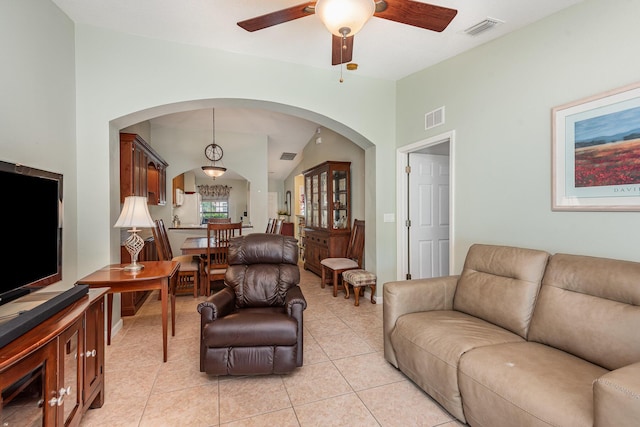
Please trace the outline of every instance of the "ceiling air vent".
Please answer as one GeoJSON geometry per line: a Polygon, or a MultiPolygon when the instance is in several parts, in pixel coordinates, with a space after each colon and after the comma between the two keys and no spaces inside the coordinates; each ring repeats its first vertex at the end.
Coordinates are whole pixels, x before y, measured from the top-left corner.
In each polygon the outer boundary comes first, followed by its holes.
{"type": "Polygon", "coordinates": [[[443,124],[445,119],[445,108],[444,106],[425,114],[425,130],[432,128],[439,125],[443,124]]]}
{"type": "Polygon", "coordinates": [[[474,36],[479,34],[492,28],[500,24],[504,23],[504,21],[497,19],[488,17],[480,22],[464,30],[464,32],[468,35],[474,36]]]}
{"type": "Polygon", "coordinates": [[[295,157],[297,153],[295,153],[283,152],[280,158],[280,160],[293,160],[295,157]]]}

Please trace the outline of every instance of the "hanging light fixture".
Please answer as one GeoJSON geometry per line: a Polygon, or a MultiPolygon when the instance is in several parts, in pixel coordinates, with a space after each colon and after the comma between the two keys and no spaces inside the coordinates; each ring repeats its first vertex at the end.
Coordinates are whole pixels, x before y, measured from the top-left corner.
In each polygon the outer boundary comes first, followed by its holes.
{"type": "Polygon", "coordinates": [[[356,34],[373,15],[375,11],[375,4],[374,0],[318,0],[315,5],[315,13],[328,30],[334,35],[345,38],[356,34]]]}
{"type": "Polygon", "coordinates": [[[217,165],[217,162],[221,162],[223,156],[223,152],[222,147],[216,144],[215,139],[215,109],[212,109],[213,139],[212,143],[205,147],[205,156],[211,161],[211,165],[203,166],[201,167],[205,174],[214,179],[221,176],[226,172],[226,168],[222,166],[217,165]]]}

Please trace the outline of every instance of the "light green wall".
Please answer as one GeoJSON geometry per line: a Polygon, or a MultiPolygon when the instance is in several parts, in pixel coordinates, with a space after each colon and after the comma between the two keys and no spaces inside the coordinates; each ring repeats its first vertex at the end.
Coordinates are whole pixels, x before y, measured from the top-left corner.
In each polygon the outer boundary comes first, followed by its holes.
{"type": "MultiPolygon", "coordinates": [[[[75,225],[77,218],[75,119],[74,27],[71,20],[49,1],[31,0],[2,0],[0,4],[0,55],[2,59],[0,70],[0,160],[29,166],[63,174],[64,221],[63,226],[63,281],[58,286],[64,288],[72,285],[78,279],[76,260],[77,238],[90,240],[88,235],[78,235],[75,225]]],[[[32,224],[3,224],[7,227],[35,226],[32,224]]],[[[2,209],[11,209],[11,201],[5,200],[2,209]]]]}
{"type": "Polygon", "coordinates": [[[640,74],[640,58],[637,54],[637,42],[640,38],[640,2],[623,0],[588,0],[580,4],[502,38],[399,81],[397,89],[397,144],[403,146],[454,129],[456,133],[454,176],[455,182],[455,266],[461,267],[468,248],[474,242],[505,244],[544,249],[550,252],[565,252],[637,260],[640,237],[639,214],[628,212],[551,212],[551,111],[552,107],[638,81],[640,74]],[[446,124],[428,132],[424,131],[424,114],[440,106],[446,106],[446,124]]]}
{"type": "MultiPolygon", "coordinates": [[[[122,34],[79,24],[76,29],[78,179],[78,191],[89,203],[79,207],[78,229],[80,233],[92,233],[92,243],[79,247],[79,265],[89,273],[117,257],[119,234],[111,228],[119,212],[117,189],[118,146],[117,135],[119,129],[164,114],[212,106],[244,106],[269,109],[296,115],[316,122],[343,135],[362,147],[382,145],[376,152],[379,157],[370,159],[372,163],[389,160],[395,149],[395,82],[353,76],[341,84],[336,70],[331,72],[207,49],[122,34]],[[371,117],[387,117],[387,120],[372,120],[371,117]],[[95,159],[104,160],[96,164],[95,159]]],[[[370,213],[370,227],[386,227],[385,234],[393,241],[393,224],[376,223],[375,218],[382,216],[381,206],[393,206],[393,192],[388,192],[377,204],[375,212],[370,213]]],[[[395,266],[378,272],[382,280],[395,278],[395,266]]],[[[379,258],[383,255],[376,250],[375,241],[370,240],[370,252],[379,258]]],[[[388,170],[387,181],[393,181],[393,170],[388,170]]]]}

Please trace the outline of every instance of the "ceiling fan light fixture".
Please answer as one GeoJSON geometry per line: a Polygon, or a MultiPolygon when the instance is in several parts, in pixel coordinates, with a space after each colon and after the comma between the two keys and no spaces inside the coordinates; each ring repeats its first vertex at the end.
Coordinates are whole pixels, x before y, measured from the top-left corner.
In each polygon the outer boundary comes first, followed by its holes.
{"type": "Polygon", "coordinates": [[[374,0],[317,0],[315,7],[315,13],[328,30],[333,34],[339,37],[343,37],[352,36],[361,30],[364,25],[373,15],[375,11],[375,4],[374,0]]]}

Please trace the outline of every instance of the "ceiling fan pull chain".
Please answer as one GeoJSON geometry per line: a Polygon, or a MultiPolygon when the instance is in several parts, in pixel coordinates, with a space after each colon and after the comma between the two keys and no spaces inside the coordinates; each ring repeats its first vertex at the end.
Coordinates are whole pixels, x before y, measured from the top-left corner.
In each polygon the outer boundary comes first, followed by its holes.
{"type": "Polygon", "coordinates": [[[344,32],[342,36],[342,47],[340,50],[340,78],[339,82],[343,84],[343,70],[344,66],[343,61],[343,51],[346,50],[346,32],[344,32]]]}

